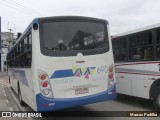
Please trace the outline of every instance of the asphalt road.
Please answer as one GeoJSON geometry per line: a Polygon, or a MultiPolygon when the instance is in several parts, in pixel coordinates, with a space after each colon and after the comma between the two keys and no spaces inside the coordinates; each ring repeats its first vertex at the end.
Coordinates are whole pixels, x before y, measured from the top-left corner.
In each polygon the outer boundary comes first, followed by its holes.
{"type": "MultiPolygon", "coordinates": [[[[82,106],[73,108],[65,109],[67,111],[151,111],[155,110],[153,106],[153,104],[151,100],[148,100],[134,97],[122,95],[118,95],[118,97],[116,100],[108,101],[101,102],[87,105],[82,106]]],[[[13,110],[26,111],[33,111],[29,106],[21,107],[18,102],[18,97],[12,89],[11,91],[11,89],[7,82],[7,79],[4,79],[5,87],[5,91],[8,99],[13,109],[13,110]]],[[[86,117],[88,118],[82,117],[84,118],[80,117],[72,118],[55,117],[53,118],[47,118],[47,120],[52,120],[56,119],[65,120],[78,120],[76,119],[80,120],[84,119],[89,120],[125,120],[134,120],[135,118],[136,117],[131,118],[133,117],[86,117]]],[[[140,118],[136,118],[136,120],[139,119],[150,120],[152,119],[159,120],[159,118],[153,118],[149,117],[151,118],[138,117],[140,118]]],[[[46,118],[32,118],[35,120],[46,120],[46,118]]]]}

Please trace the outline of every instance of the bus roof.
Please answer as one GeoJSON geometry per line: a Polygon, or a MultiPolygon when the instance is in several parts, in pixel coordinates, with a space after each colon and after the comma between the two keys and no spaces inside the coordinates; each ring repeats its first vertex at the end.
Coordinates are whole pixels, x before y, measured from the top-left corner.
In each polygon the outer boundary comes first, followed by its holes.
{"type": "Polygon", "coordinates": [[[106,21],[108,25],[108,21],[104,19],[96,18],[92,17],[80,16],[56,16],[52,17],[43,17],[38,19],[47,20],[54,20],[52,19],[57,20],[61,19],[60,20],[62,19],[65,20],[71,19],[72,20],[78,20],[76,19],[81,20],[87,20],[85,19],[89,20],[102,21],[106,21]]]}
{"type": "Polygon", "coordinates": [[[140,32],[147,30],[150,30],[151,29],[160,27],[160,23],[156,23],[158,24],[155,24],[148,26],[140,28],[126,32],[118,34],[113,35],[112,38],[114,38],[127,35],[140,32]]]}

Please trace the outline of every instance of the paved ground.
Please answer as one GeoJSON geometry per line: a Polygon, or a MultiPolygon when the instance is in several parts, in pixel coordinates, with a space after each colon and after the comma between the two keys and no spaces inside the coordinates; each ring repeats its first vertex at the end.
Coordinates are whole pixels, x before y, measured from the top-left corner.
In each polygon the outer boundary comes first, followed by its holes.
{"type": "MultiPolygon", "coordinates": [[[[1,72],[0,73],[0,111],[14,111],[12,110],[17,111],[20,109],[15,106],[14,108],[14,106],[15,102],[13,100],[9,94],[8,96],[8,94],[5,90],[6,86],[7,88],[8,80],[7,82],[8,78],[7,73],[1,72]]],[[[1,116],[0,120],[20,120],[17,118],[7,118],[9,117],[2,118],[1,116]]],[[[1,115],[0,116],[3,114],[0,112],[1,115]]]]}
{"type": "MultiPolygon", "coordinates": [[[[83,106],[74,108],[66,109],[68,111],[149,111],[154,110],[153,104],[152,101],[138,98],[128,96],[120,95],[119,95],[117,100],[109,101],[102,102],[88,105],[83,106]]],[[[6,76],[4,76],[0,78],[1,84],[3,82],[6,95],[13,110],[22,111],[20,110],[27,111],[32,111],[32,110],[29,106],[23,107],[19,106],[17,96],[14,91],[12,91],[8,85],[8,77],[6,76]]],[[[85,118],[80,117],[82,118],[47,118],[47,120],[54,120],[52,119],[65,120],[67,119],[70,120],[74,119],[72,120],[78,119],[79,120],[83,119],[88,120],[125,120],[132,120],[136,119],[145,120],[150,120],[152,119],[157,120],[160,118],[140,118],[116,117],[89,117],[85,118]]],[[[0,87],[0,110],[9,110],[9,108],[5,101],[6,99],[6,98],[3,94],[3,90],[1,85],[0,87]]],[[[34,117],[34,120],[45,120],[46,118],[35,119],[34,117]]],[[[1,72],[0,75],[2,74],[1,72]]],[[[5,75],[4,73],[3,75],[5,75]]]]}

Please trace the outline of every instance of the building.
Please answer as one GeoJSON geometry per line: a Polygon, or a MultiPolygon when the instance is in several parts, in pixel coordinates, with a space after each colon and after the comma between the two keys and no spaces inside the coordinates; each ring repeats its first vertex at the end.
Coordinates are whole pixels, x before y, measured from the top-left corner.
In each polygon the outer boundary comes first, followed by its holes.
{"type": "Polygon", "coordinates": [[[16,42],[16,38],[13,33],[7,32],[2,32],[1,35],[1,46],[3,53],[2,55],[1,53],[1,71],[6,71],[6,58],[7,54],[10,49],[14,44],[16,42]]]}

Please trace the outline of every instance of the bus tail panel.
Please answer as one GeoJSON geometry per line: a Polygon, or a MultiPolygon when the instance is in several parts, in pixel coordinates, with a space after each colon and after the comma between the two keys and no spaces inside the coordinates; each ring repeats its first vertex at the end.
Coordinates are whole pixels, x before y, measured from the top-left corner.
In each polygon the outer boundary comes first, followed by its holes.
{"type": "Polygon", "coordinates": [[[115,82],[114,80],[114,76],[113,63],[109,63],[104,59],[100,59],[88,60],[86,58],[84,63],[81,63],[77,64],[73,61],[69,60],[70,61],[52,62],[57,64],[51,65],[51,62],[47,62],[50,63],[49,67],[43,72],[44,71],[39,72],[39,77],[42,77],[42,78],[39,79],[41,88],[41,93],[46,97],[59,99],[72,98],[81,97],[95,94],[103,92],[110,88],[115,82]],[[52,94],[46,95],[49,91],[47,90],[52,91],[52,94]],[[44,73],[47,77],[43,80],[42,81],[44,73]],[[110,74],[110,67],[112,71],[110,74]]]}
{"type": "Polygon", "coordinates": [[[111,100],[116,99],[116,88],[115,83],[109,90],[96,94],[95,94],[88,96],[81,97],[75,98],[71,98],[61,99],[47,98],[45,97],[40,93],[36,95],[37,111],[51,111],[59,109],[72,107],[82,105],[98,102],[104,101],[107,100],[111,100]],[[111,94],[112,93],[114,94],[111,94]]]}

